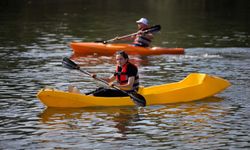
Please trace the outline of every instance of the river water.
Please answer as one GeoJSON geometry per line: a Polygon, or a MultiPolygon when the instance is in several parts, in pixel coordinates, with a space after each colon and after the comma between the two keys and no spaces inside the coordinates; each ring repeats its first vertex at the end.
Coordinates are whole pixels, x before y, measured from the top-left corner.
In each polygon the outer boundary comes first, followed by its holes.
{"type": "Polygon", "coordinates": [[[250,66],[250,57],[249,2],[245,0],[203,0],[199,1],[193,0],[140,0],[136,1],[128,0],[124,1],[120,0],[70,0],[44,0],[40,1],[28,0],[2,0],[0,4],[0,57],[0,149],[151,149],[250,149],[250,86],[250,66]],[[61,66],[62,57],[71,57],[80,64],[82,68],[97,74],[101,77],[108,76],[113,72],[113,59],[109,56],[87,56],[75,57],[68,45],[71,41],[94,41],[98,39],[109,39],[119,35],[129,34],[136,31],[135,21],[141,17],[147,17],[151,24],[160,24],[162,28],[161,32],[155,35],[152,45],[167,47],[185,47],[185,55],[131,56],[131,60],[139,66],[141,84],[148,86],[179,81],[190,73],[197,72],[219,76],[230,81],[232,86],[214,97],[209,98],[194,102],[152,106],[140,109],[132,107],[83,108],[79,109],[64,109],[46,108],[36,97],[36,93],[45,86],[53,87],[65,91],[70,83],[80,87],[82,91],[89,91],[95,89],[99,84],[88,77],[76,71],[67,70],[61,66]]]}

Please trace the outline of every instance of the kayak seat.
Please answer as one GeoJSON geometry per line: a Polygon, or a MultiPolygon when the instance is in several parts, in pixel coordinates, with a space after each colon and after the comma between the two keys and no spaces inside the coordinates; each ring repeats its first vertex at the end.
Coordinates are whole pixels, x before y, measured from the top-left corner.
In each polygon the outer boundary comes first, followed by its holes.
{"type": "Polygon", "coordinates": [[[158,94],[167,92],[177,90],[175,89],[180,89],[189,88],[193,86],[198,86],[196,85],[202,84],[203,81],[206,76],[205,74],[192,73],[187,76],[187,77],[182,80],[178,82],[162,84],[162,85],[151,86],[151,87],[141,89],[141,94],[146,95],[154,94],[158,94]]]}

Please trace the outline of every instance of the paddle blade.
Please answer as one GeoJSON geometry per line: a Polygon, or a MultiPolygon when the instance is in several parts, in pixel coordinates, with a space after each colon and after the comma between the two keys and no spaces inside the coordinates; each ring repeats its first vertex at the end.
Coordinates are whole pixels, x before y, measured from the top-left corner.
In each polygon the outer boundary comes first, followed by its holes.
{"type": "Polygon", "coordinates": [[[63,66],[69,69],[75,69],[79,70],[80,68],[78,65],[68,58],[66,57],[64,57],[62,63],[63,66]]]}
{"type": "Polygon", "coordinates": [[[149,28],[149,29],[144,32],[146,33],[150,33],[148,32],[152,33],[157,32],[161,30],[161,26],[160,25],[156,25],[149,28]]]}
{"type": "Polygon", "coordinates": [[[145,107],[146,106],[146,102],[145,98],[141,95],[135,92],[131,93],[128,94],[133,101],[137,106],[145,107]]]}

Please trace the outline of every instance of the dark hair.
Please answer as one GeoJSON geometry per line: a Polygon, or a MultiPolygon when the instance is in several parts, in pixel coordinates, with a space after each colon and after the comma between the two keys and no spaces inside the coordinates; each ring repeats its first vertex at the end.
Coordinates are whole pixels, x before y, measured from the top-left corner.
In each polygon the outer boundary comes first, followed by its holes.
{"type": "Polygon", "coordinates": [[[126,59],[129,59],[128,55],[125,51],[121,50],[120,50],[116,52],[116,55],[120,55],[126,59]]]}

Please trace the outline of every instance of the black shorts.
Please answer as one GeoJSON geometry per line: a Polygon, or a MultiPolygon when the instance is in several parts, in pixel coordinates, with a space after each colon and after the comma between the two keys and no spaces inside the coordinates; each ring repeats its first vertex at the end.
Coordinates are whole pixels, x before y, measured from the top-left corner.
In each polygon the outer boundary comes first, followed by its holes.
{"type": "Polygon", "coordinates": [[[94,96],[101,97],[123,97],[128,96],[127,94],[119,90],[113,89],[109,89],[102,87],[99,88],[94,91],[87,93],[86,94],[86,95],[93,94],[94,96]]]}

